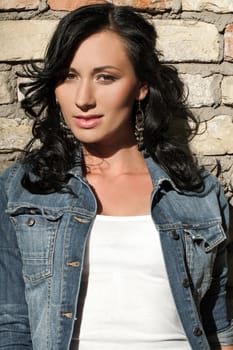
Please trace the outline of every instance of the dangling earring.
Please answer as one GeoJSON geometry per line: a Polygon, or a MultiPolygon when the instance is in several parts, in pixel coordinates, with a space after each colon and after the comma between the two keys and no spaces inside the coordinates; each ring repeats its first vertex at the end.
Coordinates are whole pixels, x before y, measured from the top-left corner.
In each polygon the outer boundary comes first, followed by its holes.
{"type": "Polygon", "coordinates": [[[139,151],[141,151],[144,147],[144,136],[143,138],[144,126],[145,116],[143,110],[142,110],[140,101],[139,99],[136,113],[135,124],[135,132],[134,132],[138,147],[139,151]]]}
{"type": "Polygon", "coordinates": [[[62,113],[60,109],[59,113],[60,121],[60,126],[63,131],[68,139],[72,141],[73,141],[74,144],[78,143],[77,142],[77,140],[74,135],[70,129],[66,124],[62,113]]]}
{"type": "Polygon", "coordinates": [[[70,130],[68,126],[66,124],[62,113],[60,109],[59,113],[60,123],[61,130],[62,129],[67,132],[68,131],[70,130]]]}
{"type": "Polygon", "coordinates": [[[55,100],[56,104],[56,111],[59,116],[59,121],[60,127],[63,131],[67,132],[69,129],[65,122],[60,106],[58,101],[57,99],[55,100]]]}

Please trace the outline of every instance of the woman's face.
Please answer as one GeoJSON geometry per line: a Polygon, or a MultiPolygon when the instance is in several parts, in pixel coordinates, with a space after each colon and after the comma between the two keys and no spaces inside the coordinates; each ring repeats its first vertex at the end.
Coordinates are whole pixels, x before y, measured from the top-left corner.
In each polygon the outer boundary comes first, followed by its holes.
{"type": "Polygon", "coordinates": [[[71,63],[66,79],[56,87],[55,92],[56,98],[59,104],[66,123],[76,137],[84,144],[105,144],[109,146],[115,144],[127,144],[134,139],[131,118],[132,110],[135,100],[143,99],[147,93],[147,86],[143,85],[138,81],[121,37],[110,31],[103,31],[92,35],[85,40],[78,48],[71,63]]]}

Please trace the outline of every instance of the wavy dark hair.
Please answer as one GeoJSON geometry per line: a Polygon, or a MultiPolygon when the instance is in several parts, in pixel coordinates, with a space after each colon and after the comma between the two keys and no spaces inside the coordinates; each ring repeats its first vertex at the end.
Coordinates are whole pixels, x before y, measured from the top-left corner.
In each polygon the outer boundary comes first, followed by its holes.
{"type": "Polygon", "coordinates": [[[33,131],[33,138],[26,148],[26,154],[23,161],[35,176],[34,181],[30,180],[28,169],[22,183],[32,192],[47,193],[58,190],[65,186],[68,180],[67,173],[75,164],[75,155],[80,147],[78,142],[74,143],[73,138],[69,136],[60,123],[60,111],[55,98],[55,87],[63,80],[78,46],[89,36],[103,30],[110,30],[118,34],[123,39],[138,80],[149,85],[149,92],[142,105],[145,114],[144,147],[145,153],[153,158],[169,175],[180,189],[193,190],[198,190],[203,183],[199,168],[188,146],[189,138],[195,131],[198,124],[191,112],[186,106],[183,82],[179,79],[177,70],[173,67],[160,62],[161,55],[156,49],[157,34],[155,28],[142,15],[132,8],[127,6],[116,6],[109,3],[84,6],[71,12],[63,17],[59,23],[51,40],[42,64],[33,63],[26,68],[26,75],[31,81],[20,85],[25,97],[21,104],[27,114],[34,118],[33,131]],[[40,142],[38,147],[33,146],[38,139],[40,142]],[[194,128],[191,130],[189,121],[193,122],[194,128]],[[176,125],[180,125],[179,133],[176,125]]]}

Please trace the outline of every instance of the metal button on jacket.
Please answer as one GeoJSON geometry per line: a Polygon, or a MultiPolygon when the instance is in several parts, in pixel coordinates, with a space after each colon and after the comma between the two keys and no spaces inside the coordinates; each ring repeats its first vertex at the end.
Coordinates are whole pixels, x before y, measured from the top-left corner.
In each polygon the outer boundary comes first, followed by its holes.
{"type": "Polygon", "coordinates": [[[29,218],[26,223],[28,226],[33,226],[35,223],[35,219],[31,218],[29,218]]]}
{"type": "Polygon", "coordinates": [[[193,330],[194,337],[195,336],[201,336],[202,335],[202,331],[199,327],[195,327],[193,330]]]}
{"type": "Polygon", "coordinates": [[[184,278],[182,284],[184,288],[188,288],[190,286],[190,282],[189,282],[188,278],[184,278]]]}
{"type": "Polygon", "coordinates": [[[171,238],[175,239],[173,240],[178,240],[179,238],[179,234],[175,231],[177,230],[172,230],[170,234],[171,238]]]}

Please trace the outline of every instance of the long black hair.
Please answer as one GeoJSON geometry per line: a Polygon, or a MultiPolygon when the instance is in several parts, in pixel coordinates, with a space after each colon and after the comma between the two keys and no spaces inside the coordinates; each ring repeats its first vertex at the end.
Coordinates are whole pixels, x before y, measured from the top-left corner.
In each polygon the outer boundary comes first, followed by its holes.
{"type": "Polygon", "coordinates": [[[29,189],[33,192],[49,192],[58,190],[66,185],[67,179],[67,172],[74,166],[76,150],[80,148],[79,142],[70,137],[60,122],[60,111],[55,98],[55,88],[63,80],[78,47],[88,36],[106,29],[116,32],[123,40],[138,80],[149,85],[149,91],[142,105],[145,114],[144,145],[145,154],[150,155],[170,176],[180,189],[197,190],[202,184],[202,176],[188,145],[189,139],[193,132],[190,127],[190,120],[196,130],[197,122],[185,103],[184,87],[175,68],[160,62],[160,54],[156,49],[157,34],[153,25],[133,9],[127,6],[116,6],[109,3],[84,6],[71,12],[62,18],[57,27],[48,47],[43,64],[39,65],[34,63],[27,67],[26,74],[32,81],[21,84],[21,89],[25,95],[22,106],[27,114],[34,118],[33,131],[33,138],[27,147],[24,162],[30,170],[36,175],[37,181],[32,182],[26,172],[23,183],[29,189]],[[35,148],[35,141],[39,140],[39,146],[35,148]],[[178,132],[177,125],[181,126],[178,132]]]}

